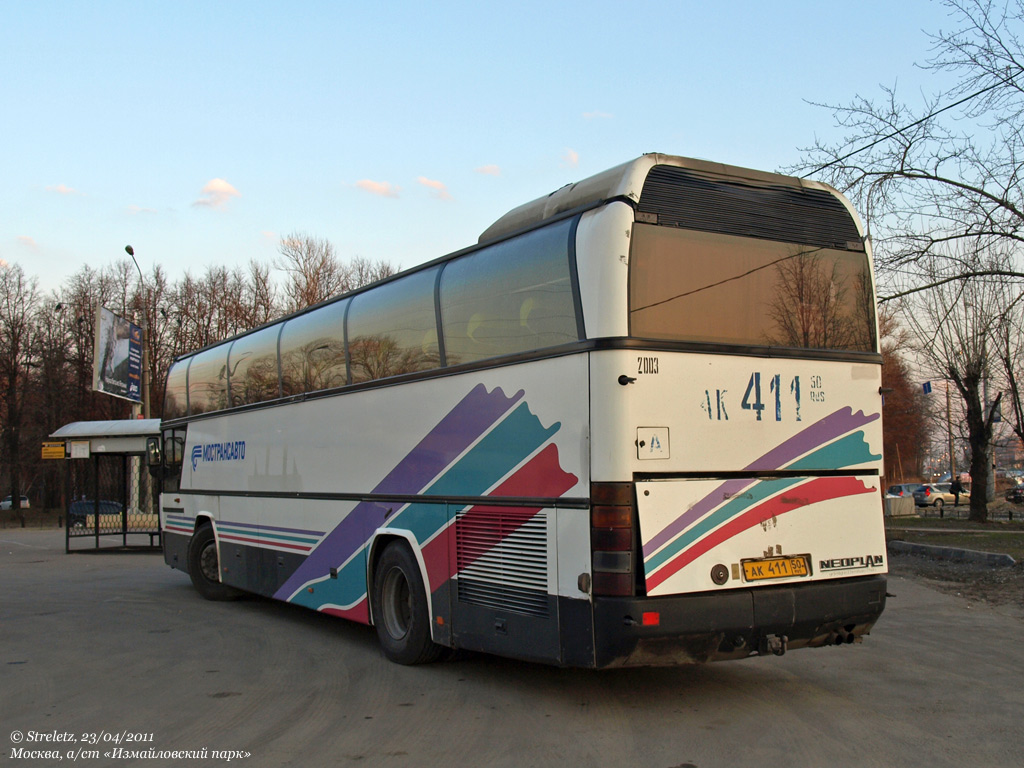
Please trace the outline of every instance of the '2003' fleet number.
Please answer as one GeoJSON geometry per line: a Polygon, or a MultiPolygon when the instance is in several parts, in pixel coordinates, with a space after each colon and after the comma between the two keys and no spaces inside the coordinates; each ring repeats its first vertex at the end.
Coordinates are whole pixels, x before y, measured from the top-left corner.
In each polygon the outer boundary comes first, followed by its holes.
{"type": "Polygon", "coordinates": [[[637,375],[655,375],[659,374],[659,357],[653,357],[637,356],[637,375]]]}

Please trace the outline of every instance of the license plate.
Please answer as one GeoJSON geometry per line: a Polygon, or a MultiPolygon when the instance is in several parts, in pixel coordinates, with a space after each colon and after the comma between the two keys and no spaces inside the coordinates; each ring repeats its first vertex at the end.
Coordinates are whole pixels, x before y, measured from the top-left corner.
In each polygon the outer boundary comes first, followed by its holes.
{"type": "Polygon", "coordinates": [[[754,581],[796,577],[805,577],[810,574],[809,561],[809,556],[803,555],[801,556],[779,557],[747,560],[741,561],[745,581],[754,581]]]}

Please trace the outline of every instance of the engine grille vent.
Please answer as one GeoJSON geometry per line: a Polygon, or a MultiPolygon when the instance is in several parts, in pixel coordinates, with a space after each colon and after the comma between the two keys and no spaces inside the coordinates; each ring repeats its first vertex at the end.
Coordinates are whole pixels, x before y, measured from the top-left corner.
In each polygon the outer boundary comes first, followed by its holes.
{"type": "Polygon", "coordinates": [[[456,517],[456,541],[458,573],[458,599],[462,602],[538,617],[547,617],[550,612],[547,588],[548,580],[547,511],[508,509],[481,510],[477,508],[458,513],[456,517]]]}
{"type": "Polygon", "coordinates": [[[864,250],[856,224],[846,207],[832,194],[823,190],[743,182],[671,166],[657,166],[647,175],[637,209],[639,214],[655,214],[659,225],[847,250],[864,250]]]}

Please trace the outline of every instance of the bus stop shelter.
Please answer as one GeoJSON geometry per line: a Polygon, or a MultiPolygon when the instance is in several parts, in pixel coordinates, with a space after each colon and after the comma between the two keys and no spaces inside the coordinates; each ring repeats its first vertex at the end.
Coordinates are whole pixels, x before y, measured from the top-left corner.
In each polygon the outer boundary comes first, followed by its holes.
{"type": "Polygon", "coordinates": [[[158,483],[150,477],[145,459],[147,437],[160,437],[160,419],[137,419],[133,420],[88,421],[68,423],[52,434],[50,440],[64,442],[68,505],[65,512],[66,552],[105,548],[134,549],[138,548],[159,549],[161,544],[158,509],[158,483]]]}

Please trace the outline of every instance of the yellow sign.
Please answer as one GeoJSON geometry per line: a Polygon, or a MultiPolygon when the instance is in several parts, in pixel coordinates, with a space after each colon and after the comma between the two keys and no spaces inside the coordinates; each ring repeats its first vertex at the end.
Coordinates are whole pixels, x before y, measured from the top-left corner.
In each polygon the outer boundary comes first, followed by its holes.
{"type": "Polygon", "coordinates": [[[779,578],[802,577],[809,575],[809,556],[779,557],[742,561],[745,582],[779,578]]]}
{"type": "Polygon", "coordinates": [[[63,442],[44,442],[42,445],[42,459],[56,459],[63,460],[65,457],[65,446],[63,442]]]}

